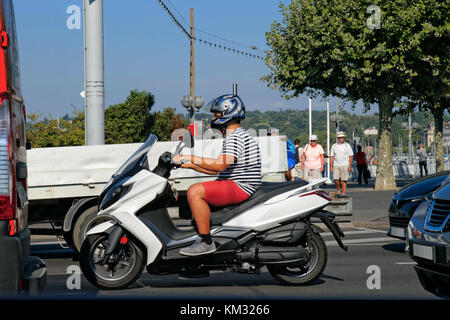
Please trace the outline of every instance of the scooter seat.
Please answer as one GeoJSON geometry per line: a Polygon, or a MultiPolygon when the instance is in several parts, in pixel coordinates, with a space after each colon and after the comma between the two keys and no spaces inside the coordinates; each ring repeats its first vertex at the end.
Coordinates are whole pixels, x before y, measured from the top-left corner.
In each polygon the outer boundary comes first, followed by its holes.
{"type": "Polygon", "coordinates": [[[223,207],[211,207],[211,225],[220,225],[246,210],[275,196],[294,189],[302,187],[308,184],[308,182],[301,180],[294,180],[296,181],[282,182],[266,182],[262,183],[258,189],[250,198],[243,202],[235,205],[223,207]]]}

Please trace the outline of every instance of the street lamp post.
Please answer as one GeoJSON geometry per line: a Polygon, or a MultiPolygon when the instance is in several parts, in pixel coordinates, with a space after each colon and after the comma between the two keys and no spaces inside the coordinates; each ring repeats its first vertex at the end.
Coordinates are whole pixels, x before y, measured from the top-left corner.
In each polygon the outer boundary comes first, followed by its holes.
{"type": "Polygon", "coordinates": [[[405,122],[402,123],[402,128],[406,130],[408,130],[408,163],[411,164],[413,163],[412,156],[413,158],[412,141],[412,133],[414,129],[418,129],[420,127],[419,126],[416,122],[412,123],[411,117],[411,113],[409,113],[408,117],[408,121],[407,123],[405,122]]]}
{"type": "Polygon", "coordinates": [[[328,100],[326,105],[327,107],[327,157],[328,155],[327,162],[327,179],[326,183],[329,184],[333,183],[332,182],[331,180],[330,165],[330,123],[330,107],[329,102],[328,100]]]}
{"type": "Polygon", "coordinates": [[[197,111],[204,105],[204,101],[203,97],[199,96],[194,96],[186,95],[181,98],[181,104],[187,109],[189,113],[190,123],[194,125],[195,119],[195,109],[197,109],[197,111]]]}

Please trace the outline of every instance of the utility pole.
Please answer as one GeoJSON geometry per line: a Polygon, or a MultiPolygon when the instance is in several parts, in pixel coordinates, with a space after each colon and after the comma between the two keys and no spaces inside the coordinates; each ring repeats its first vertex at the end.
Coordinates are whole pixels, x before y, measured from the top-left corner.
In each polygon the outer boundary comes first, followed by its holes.
{"type": "Polygon", "coordinates": [[[104,108],[105,104],[104,77],[104,57],[103,34],[103,0],[84,0],[84,56],[85,78],[85,145],[100,145],[104,144],[104,108]]]}
{"type": "Polygon", "coordinates": [[[336,97],[336,120],[337,118],[336,127],[336,135],[339,131],[339,99],[340,98],[336,97]]]}
{"type": "MultiPolygon", "coordinates": [[[[190,20],[191,24],[190,29],[190,95],[191,97],[195,97],[195,80],[194,75],[195,77],[194,56],[194,10],[192,7],[190,10],[190,20]]],[[[193,105],[192,107],[190,123],[194,125],[195,119],[195,111],[193,105]]]]}
{"type": "Polygon", "coordinates": [[[310,97],[309,99],[309,137],[311,137],[312,133],[312,101],[310,97]]]}
{"type": "Polygon", "coordinates": [[[190,94],[186,95],[181,98],[181,104],[186,108],[189,113],[190,123],[193,126],[195,126],[195,108],[200,109],[204,105],[204,101],[203,97],[195,97],[195,76],[194,53],[194,10],[192,7],[190,10],[191,23],[190,30],[190,94]]]}

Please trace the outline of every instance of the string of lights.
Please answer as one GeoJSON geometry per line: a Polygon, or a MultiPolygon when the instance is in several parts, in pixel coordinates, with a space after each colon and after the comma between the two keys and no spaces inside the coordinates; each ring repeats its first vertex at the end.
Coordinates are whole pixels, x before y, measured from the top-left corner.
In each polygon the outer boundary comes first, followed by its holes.
{"type": "MultiPolygon", "coordinates": [[[[203,44],[210,47],[210,48],[221,49],[228,53],[236,54],[259,60],[264,60],[264,57],[242,49],[238,49],[232,46],[224,45],[221,41],[207,40],[206,39],[193,36],[193,40],[198,42],[199,44],[203,44]]],[[[191,36],[187,29],[175,16],[166,4],[161,0],[157,0],[159,3],[167,13],[176,26],[191,40],[191,36]]],[[[260,50],[253,46],[249,47],[227,39],[219,37],[207,32],[199,30],[195,28],[193,29],[215,38],[229,42],[245,48],[249,48],[253,50],[260,50]]],[[[187,24],[186,20],[179,14],[186,24],[187,24]]],[[[170,5],[179,13],[173,5],[173,4],[170,5]]]]}

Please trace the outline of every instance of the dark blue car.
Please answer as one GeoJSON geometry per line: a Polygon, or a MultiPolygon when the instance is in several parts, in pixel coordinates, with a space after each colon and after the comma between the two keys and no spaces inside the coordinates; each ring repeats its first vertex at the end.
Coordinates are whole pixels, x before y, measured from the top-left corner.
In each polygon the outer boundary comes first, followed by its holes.
{"type": "Polygon", "coordinates": [[[432,193],[439,188],[446,178],[450,175],[450,171],[445,171],[439,173],[427,176],[416,180],[405,186],[394,194],[388,211],[389,221],[389,228],[388,235],[392,237],[399,238],[405,240],[406,238],[406,229],[411,218],[418,206],[428,198],[431,197],[432,193]]]}

